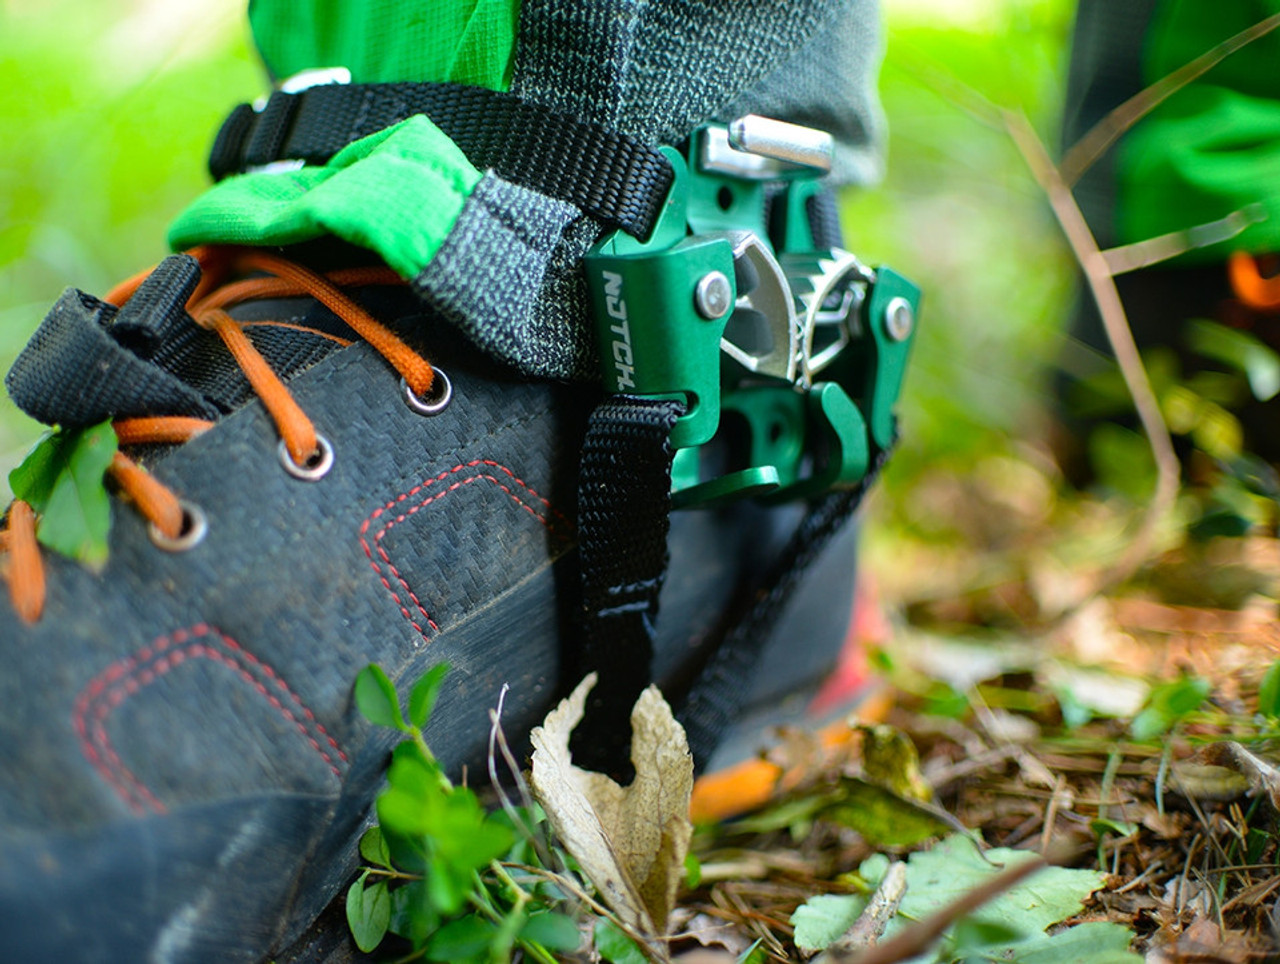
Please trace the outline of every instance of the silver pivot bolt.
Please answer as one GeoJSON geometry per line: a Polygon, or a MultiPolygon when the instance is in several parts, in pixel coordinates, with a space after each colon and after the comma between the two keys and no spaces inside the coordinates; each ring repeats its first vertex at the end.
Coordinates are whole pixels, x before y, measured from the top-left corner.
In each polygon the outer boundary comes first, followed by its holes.
{"type": "Polygon", "coordinates": [[[894,297],[888,303],[885,310],[885,325],[888,335],[895,341],[899,342],[904,341],[911,335],[914,325],[914,313],[910,302],[901,297],[894,297]]]}
{"type": "Polygon", "coordinates": [[[697,283],[694,294],[695,307],[700,315],[709,320],[716,320],[724,316],[732,306],[732,290],[726,274],[716,270],[705,274],[697,283]]]}

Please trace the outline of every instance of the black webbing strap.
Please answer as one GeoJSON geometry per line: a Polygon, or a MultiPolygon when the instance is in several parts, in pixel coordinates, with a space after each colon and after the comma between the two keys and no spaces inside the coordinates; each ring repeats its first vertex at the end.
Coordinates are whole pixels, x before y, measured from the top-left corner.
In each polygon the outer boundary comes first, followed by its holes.
{"type": "Polygon", "coordinates": [[[709,660],[693,684],[677,717],[685,728],[696,766],[702,770],[731,723],[740,715],[750,676],[785,606],[810,565],[857,508],[888,457],[882,451],[864,479],[853,489],[831,492],[813,503],[788,543],[784,551],[751,596],[752,601],[724,631],[709,660]]]}
{"type": "Polygon", "coordinates": [[[607,773],[622,781],[630,781],[630,713],[641,692],[652,680],[653,640],[659,593],[666,575],[672,462],[671,431],[685,407],[683,402],[616,395],[603,400],[590,416],[580,464],[578,526],[582,594],[580,667],[569,677],[574,680],[594,670],[599,677],[587,703],[584,719],[574,732],[571,749],[576,765],[607,773]]]}
{"type": "Polygon", "coordinates": [[[240,104],[224,122],[211,152],[209,167],[215,179],[283,159],[322,164],[347,145],[418,114],[425,114],[456,144],[477,168],[493,170],[508,181],[571,203],[592,216],[642,239],[647,238],[662,208],[673,177],[671,166],[656,148],[619,133],[492,90],[455,84],[392,83],[384,84],[324,84],[295,93],[274,92],[260,112],[240,104]]]}

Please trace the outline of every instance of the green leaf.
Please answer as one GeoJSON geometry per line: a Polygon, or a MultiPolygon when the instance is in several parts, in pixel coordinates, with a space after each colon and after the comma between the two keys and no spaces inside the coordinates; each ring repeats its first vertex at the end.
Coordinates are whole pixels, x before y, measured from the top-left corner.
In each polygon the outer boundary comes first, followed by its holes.
{"type": "Polygon", "coordinates": [[[409,702],[409,720],[413,727],[421,729],[426,725],[438,696],[442,682],[449,668],[446,663],[439,663],[430,669],[411,689],[409,702]]]}
{"type": "Polygon", "coordinates": [[[575,951],[580,945],[582,936],[575,921],[566,915],[552,912],[532,914],[519,932],[519,940],[538,944],[549,950],[567,953],[575,951]]]}
{"type": "Polygon", "coordinates": [[[1090,434],[1087,443],[1090,462],[1101,483],[1108,488],[1144,505],[1154,492],[1156,481],[1156,466],[1148,443],[1144,436],[1110,422],[1099,424],[1090,434]]]}
{"type": "Polygon", "coordinates": [[[863,768],[867,781],[889,790],[898,797],[924,802],[932,800],[932,790],[921,773],[918,753],[910,737],[895,727],[885,724],[860,727],[863,738],[863,768]]]}
{"type": "Polygon", "coordinates": [[[898,795],[885,788],[854,777],[842,777],[839,784],[840,792],[838,800],[822,809],[817,816],[856,830],[873,846],[909,846],[949,832],[953,826],[930,811],[927,805],[898,795]]]}
{"type": "Polygon", "coordinates": [[[1257,711],[1266,717],[1280,717],[1280,660],[1272,663],[1264,675],[1259,687],[1257,711]]]}
{"type": "Polygon", "coordinates": [[[1114,833],[1122,837],[1127,837],[1136,833],[1139,829],[1137,824],[1106,818],[1096,818],[1090,822],[1090,827],[1096,837],[1100,837],[1109,832],[1114,833]]]}
{"type": "Polygon", "coordinates": [[[630,937],[611,921],[605,918],[597,920],[594,930],[594,938],[596,949],[601,958],[614,964],[648,964],[648,957],[630,937]]]}
{"type": "Polygon", "coordinates": [[[1187,328],[1187,340],[1193,351],[1243,372],[1255,397],[1260,401],[1267,401],[1280,392],[1280,355],[1252,334],[1203,319],[1189,321],[1187,328]]]}
{"type": "Polygon", "coordinates": [[[989,948],[993,945],[1020,942],[1026,937],[1023,933],[1001,922],[984,921],[978,918],[967,917],[957,921],[952,930],[951,941],[955,956],[963,958],[989,948]]]}
{"type": "Polygon", "coordinates": [[[856,895],[823,894],[811,898],[795,910],[790,919],[794,932],[793,940],[798,948],[807,953],[823,950],[842,935],[859,917],[868,903],[867,898],[856,895]]]}
{"type": "Polygon", "coordinates": [[[411,942],[415,948],[421,947],[428,935],[440,925],[440,919],[430,904],[425,883],[421,881],[411,881],[391,891],[392,909],[389,930],[411,942]]]}
{"type": "Polygon", "coordinates": [[[1091,721],[1094,714],[1093,710],[1079,699],[1069,687],[1064,686],[1057,689],[1055,693],[1063,719],[1063,725],[1069,730],[1075,730],[1091,721]]]}
{"type": "Polygon", "coordinates": [[[701,864],[697,857],[692,853],[688,853],[685,858],[684,862],[685,874],[685,885],[687,889],[692,890],[697,889],[701,882],[702,875],[701,864]]]}
{"type": "MultiPolygon", "coordinates": [[[[941,841],[930,850],[913,853],[908,859],[906,891],[897,915],[888,925],[883,939],[890,939],[903,928],[908,920],[922,919],[984,882],[1000,870],[1000,866],[1030,859],[1029,853],[1008,848],[993,848],[986,851],[984,859],[970,839],[954,835],[941,841]]],[[[1048,927],[1078,913],[1090,894],[1105,885],[1105,875],[1094,871],[1049,866],[1037,871],[1009,890],[994,898],[971,915],[973,919],[995,925],[1016,922],[1021,931],[1034,935],[1040,934],[1048,927]]]]}
{"type": "Polygon", "coordinates": [[[1128,949],[1134,934],[1122,925],[1108,922],[1089,922],[1076,925],[1053,934],[1040,934],[1009,948],[1009,955],[999,959],[1024,964],[1078,964],[1083,961],[1092,964],[1139,964],[1144,958],[1128,949]]]}
{"type": "Polygon", "coordinates": [[[1180,720],[1198,708],[1208,696],[1211,686],[1208,680],[1196,677],[1186,677],[1158,686],[1151,692],[1146,706],[1130,724],[1130,732],[1136,740],[1150,740],[1166,732],[1180,720]]]}
{"type": "Polygon", "coordinates": [[[60,433],[49,431],[44,433],[20,464],[10,472],[8,479],[14,498],[28,502],[36,513],[43,512],[53,487],[65,463],[63,452],[67,439],[60,433]]]}
{"type": "Polygon", "coordinates": [[[379,826],[372,826],[361,837],[359,845],[360,854],[366,862],[375,866],[389,870],[393,869],[387,842],[379,826]]]}
{"type": "Polygon", "coordinates": [[[354,939],[360,950],[369,953],[377,947],[387,932],[391,916],[391,901],[386,882],[381,881],[366,888],[364,884],[369,873],[365,872],[348,890],[346,902],[346,916],[354,939]]]}
{"type": "Polygon", "coordinates": [[[884,879],[892,862],[888,856],[877,852],[864,860],[858,869],[857,875],[865,885],[866,893],[870,894],[878,887],[884,879]]]}
{"type": "Polygon", "coordinates": [[[428,861],[426,885],[428,897],[433,908],[442,915],[447,917],[456,914],[465,903],[470,887],[470,876],[464,876],[459,880],[452,867],[444,861],[433,858],[428,861]]]}
{"type": "Polygon", "coordinates": [[[1262,859],[1263,855],[1274,839],[1272,833],[1259,827],[1250,827],[1246,835],[1247,848],[1246,853],[1246,862],[1252,864],[1259,863],[1262,859]]]}
{"type": "Polygon", "coordinates": [[[431,802],[428,825],[435,842],[436,853],[454,867],[465,873],[484,867],[491,861],[505,854],[514,842],[515,836],[509,826],[489,816],[469,789],[457,788],[431,802]]]}
{"type": "Polygon", "coordinates": [[[892,656],[887,649],[877,646],[870,646],[867,653],[868,664],[873,671],[879,674],[888,675],[896,671],[896,664],[892,656]]]}
{"type": "Polygon", "coordinates": [[[969,702],[966,696],[945,682],[935,681],[925,695],[925,701],[924,712],[929,715],[958,719],[963,717],[969,712],[969,702]]]}
{"type": "Polygon", "coordinates": [[[427,940],[425,947],[427,960],[446,962],[461,961],[486,956],[490,942],[496,934],[496,928],[494,924],[476,915],[472,914],[446,923],[427,940]]]}
{"type": "Polygon", "coordinates": [[[394,728],[407,733],[411,730],[403,718],[394,686],[380,666],[371,664],[361,671],[355,682],[354,695],[357,707],[368,720],[376,725],[394,728]]]}
{"type": "Polygon", "coordinates": [[[528,919],[526,910],[514,908],[498,921],[495,933],[489,944],[488,955],[490,962],[505,962],[511,960],[512,952],[519,935],[528,919]]]}
{"type": "Polygon", "coordinates": [[[28,502],[41,517],[37,535],[39,541],[48,548],[99,570],[107,561],[110,524],[110,502],[103,478],[117,450],[117,439],[109,421],[91,427],[59,431],[43,438],[24,462],[9,474],[9,483],[15,497],[28,502]]]}

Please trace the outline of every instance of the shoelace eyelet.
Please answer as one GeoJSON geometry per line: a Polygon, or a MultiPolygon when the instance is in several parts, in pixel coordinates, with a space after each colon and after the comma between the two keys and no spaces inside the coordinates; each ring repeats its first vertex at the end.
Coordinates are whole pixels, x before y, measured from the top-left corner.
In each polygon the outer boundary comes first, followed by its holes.
{"type": "Polygon", "coordinates": [[[277,451],[281,464],[289,474],[298,479],[310,482],[318,481],[328,473],[334,464],[334,449],[325,436],[317,435],[317,449],[305,464],[300,465],[294,461],[289,452],[284,439],[280,440],[277,451]]]}
{"type": "Polygon", "coordinates": [[[408,407],[416,413],[425,416],[433,416],[443,411],[451,402],[453,393],[451,382],[443,370],[438,367],[433,367],[434,375],[431,392],[425,396],[419,396],[414,393],[403,376],[400,380],[401,391],[408,407]]]}
{"type": "Polygon", "coordinates": [[[183,515],[183,527],[178,537],[167,537],[154,523],[150,523],[148,531],[151,540],[158,548],[170,552],[182,552],[190,550],[203,541],[208,531],[207,518],[200,507],[184,500],[179,500],[183,515]]]}

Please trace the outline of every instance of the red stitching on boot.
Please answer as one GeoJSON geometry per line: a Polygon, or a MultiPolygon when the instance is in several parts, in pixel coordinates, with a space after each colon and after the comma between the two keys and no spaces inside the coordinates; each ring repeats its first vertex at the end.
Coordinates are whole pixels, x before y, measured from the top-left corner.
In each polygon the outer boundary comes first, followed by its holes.
{"type": "Polygon", "coordinates": [[[349,758],[301,699],[271,667],[228,636],[204,623],[160,637],[131,656],[117,661],[93,678],[78,695],[73,706],[72,721],[84,756],[135,814],[166,812],[166,807],[118,756],[106,730],[105,720],[121,703],[189,659],[204,658],[228,667],[252,687],[278,712],[299,731],[340,781],[341,770],[322,743],[327,744],[344,764],[349,758]],[[226,648],[226,652],[206,644],[211,641],[226,648]],[[285,704],[278,693],[286,697],[292,706],[285,704]],[[268,688],[269,681],[278,694],[268,688]]]}
{"type": "Polygon", "coordinates": [[[525,510],[552,533],[559,536],[560,526],[569,524],[560,512],[552,508],[550,502],[505,466],[488,459],[476,459],[453,467],[401,494],[373,512],[360,526],[359,535],[361,545],[373,569],[405,618],[425,640],[431,638],[415,618],[383,570],[383,564],[402,588],[433,633],[439,631],[439,627],[381,544],[383,537],[393,528],[444,496],[476,481],[490,481],[508,495],[513,502],[525,510]],[[545,515],[528,503],[501,479],[484,471],[477,471],[428,496],[420,502],[384,524],[372,537],[380,563],[367,536],[372,525],[389,511],[452,475],[481,466],[492,468],[503,474],[543,507],[545,515]]]}

